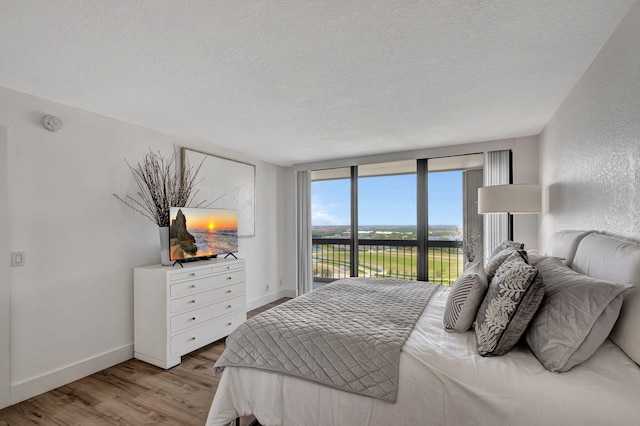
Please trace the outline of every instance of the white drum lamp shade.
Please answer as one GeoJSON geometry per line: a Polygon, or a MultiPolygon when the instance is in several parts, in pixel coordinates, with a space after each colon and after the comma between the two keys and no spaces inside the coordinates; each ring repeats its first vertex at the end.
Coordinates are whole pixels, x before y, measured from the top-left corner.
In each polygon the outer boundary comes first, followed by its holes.
{"type": "Polygon", "coordinates": [[[541,211],[541,189],[540,185],[530,184],[509,184],[484,187],[478,189],[478,214],[539,214],[541,211]]]}
{"type": "Polygon", "coordinates": [[[513,240],[514,233],[512,215],[515,214],[539,214],[541,211],[541,189],[540,185],[526,184],[509,184],[484,187],[478,189],[478,214],[507,214],[507,225],[508,239],[513,240]]]}

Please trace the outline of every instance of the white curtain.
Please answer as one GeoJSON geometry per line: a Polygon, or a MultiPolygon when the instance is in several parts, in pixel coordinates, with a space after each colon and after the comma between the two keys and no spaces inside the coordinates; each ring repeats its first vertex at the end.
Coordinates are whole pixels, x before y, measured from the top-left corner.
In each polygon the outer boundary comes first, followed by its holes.
{"type": "Polygon", "coordinates": [[[300,295],[312,290],[313,282],[312,257],[311,209],[311,173],[308,171],[298,171],[296,179],[296,196],[297,260],[297,294],[300,295]]]}
{"type": "MultiPolygon", "coordinates": [[[[485,153],[484,172],[484,186],[489,186],[510,184],[511,157],[511,150],[503,150],[501,151],[493,151],[485,153]]],[[[508,219],[506,214],[489,214],[484,216],[484,257],[486,262],[488,257],[496,246],[508,238],[508,219]]]]}

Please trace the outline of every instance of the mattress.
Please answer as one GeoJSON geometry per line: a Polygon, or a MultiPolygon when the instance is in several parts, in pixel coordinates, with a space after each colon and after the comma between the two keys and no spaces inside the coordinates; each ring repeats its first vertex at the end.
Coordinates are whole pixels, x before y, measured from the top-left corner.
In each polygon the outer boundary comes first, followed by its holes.
{"type": "Polygon", "coordinates": [[[551,373],[543,367],[526,346],[521,346],[500,357],[482,357],[477,354],[474,331],[463,333],[446,333],[443,328],[442,319],[449,288],[443,286],[431,299],[403,348],[400,364],[400,375],[397,402],[391,403],[327,387],[302,379],[249,368],[229,367],[224,371],[209,414],[207,425],[226,425],[238,416],[254,415],[262,425],[425,425],[497,424],[502,425],[600,425],[604,424],[637,425],[640,417],[640,368],[608,339],[589,360],[565,373],[551,373]]]}

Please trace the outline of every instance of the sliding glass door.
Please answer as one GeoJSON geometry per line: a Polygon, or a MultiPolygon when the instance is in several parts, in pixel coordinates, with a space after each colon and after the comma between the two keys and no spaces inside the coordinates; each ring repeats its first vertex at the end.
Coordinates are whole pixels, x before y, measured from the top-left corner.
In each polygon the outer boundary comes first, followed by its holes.
{"type": "Polygon", "coordinates": [[[477,189],[482,186],[484,157],[481,153],[457,156],[433,158],[427,160],[428,183],[427,208],[428,233],[426,257],[427,261],[428,281],[451,285],[463,271],[466,263],[473,260],[482,258],[482,218],[477,212],[477,189]]]}
{"type": "Polygon", "coordinates": [[[358,276],[373,277],[390,277],[417,280],[417,264],[416,187],[416,161],[404,161],[358,166],[358,276]]]}
{"type": "Polygon", "coordinates": [[[351,219],[351,168],[332,169],[311,171],[312,249],[312,261],[314,282],[327,282],[352,276],[351,271],[352,224],[351,219]]]}
{"type": "Polygon", "coordinates": [[[442,158],[401,161],[334,169],[313,171],[311,175],[313,262],[314,282],[319,283],[352,276],[369,277],[389,277],[426,281],[448,285],[452,284],[462,271],[469,258],[464,253],[469,248],[471,256],[482,256],[475,247],[482,247],[482,231],[474,195],[482,184],[483,154],[442,158]]]}

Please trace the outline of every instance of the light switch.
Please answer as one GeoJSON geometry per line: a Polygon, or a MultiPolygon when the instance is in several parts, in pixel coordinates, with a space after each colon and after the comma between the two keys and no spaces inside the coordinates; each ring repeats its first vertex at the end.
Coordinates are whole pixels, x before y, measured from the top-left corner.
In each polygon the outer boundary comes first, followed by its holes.
{"type": "Polygon", "coordinates": [[[14,266],[23,266],[25,262],[25,253],[23,252],[12,252],[12,260],[11,265],[14,266]]]}

